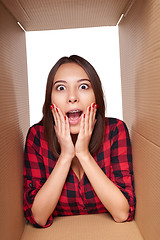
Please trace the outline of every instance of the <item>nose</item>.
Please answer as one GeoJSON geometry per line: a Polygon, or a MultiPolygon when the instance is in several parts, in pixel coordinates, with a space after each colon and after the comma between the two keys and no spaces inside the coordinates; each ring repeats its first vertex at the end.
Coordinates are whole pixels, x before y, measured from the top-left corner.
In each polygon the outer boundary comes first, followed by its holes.
{"type": "Polygon", "coordinates": [[[79,102],[78,101],[78,99],[76,97],[72,96],[73,97],[70,97],[68,102],[71,103],[79,102]]]}
{"type": "Polygon", "coordinates": [[[78,101],[78,96],[76,92],[77,91],[71,91],[69,94],[68,98],[68,102],[71,103],[79,102],[78,101]]]}

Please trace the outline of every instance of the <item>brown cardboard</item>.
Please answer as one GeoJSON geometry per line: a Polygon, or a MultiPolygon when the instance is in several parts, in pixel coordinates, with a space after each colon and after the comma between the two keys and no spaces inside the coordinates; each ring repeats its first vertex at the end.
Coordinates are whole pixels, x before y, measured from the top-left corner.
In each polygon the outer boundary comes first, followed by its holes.
{"type": "Polygon", "coordinates": [[[108,0],[100,1],[96,0],[92,1],[65,0],[47,1],[31,0],[27,1],[21,0],[2,0],[0,3],[0,46],[1,50],[0,59],[0,82],[1,86],[0,91],[0,104],[1,108],[0,121],[1,145],[0,152],[1,159],[0,174],[1,185],[0,210],[0,235],[1,239],[10,240],[18,240],[22,234],[22,240],[43,239],[47,240],[52,239],[133,239],[158,240],[160,235],[160,209],[159,205],[160,193],[159,187],[160,183],[160,163],[159,159],[160,153],[160,93],[160,83],[159,79],[160,73],[160,32],[159,28],[160,20],[160,0],[128,0],[120,1],[108,0]],[[59,217],[55,218],[52,226],[46,229],[38,229],[34,228],[30,225],[26,225],[23,232],[24,224],[22,206],[23,181],[22,177],[23,167],[23,149],[25,136],[29,125],[28,96],[25,39],[25,35],[22,29],[20,29],[16,22],[19,21],[26,30],[40,30],[96,26],[115,25],[123,12],[124,16],[119,25],[121,70],[122,78],[123,112],[125,121],[130,130],[133,149],[133,158],[137,203],[135,219],[131,222],[118,224],[113,221],[109,214],[102,214],[79,216],[59,217]]]}
{"type": "Polygon", "coordinates": [[[160,178],[160,174],[158,174],[160,170],[160,163],[159,159],[160,153],[160,148],[136,132],[134,130],[132,133],[132,139],[133,143],[132,146],[134,154],[134,159],[133,157],[134,164],[135,178],[135,182],[137,201],[135,220],[139,228],[145,239],[159,239],[160,235],[160,229],[159,231],[160,221],[160,210],[159,203],[160,193],[159,188],[160,178]]]}
{"type": "Polygon", "coordinates": [[[124,120],[131,130],[132,143],[133,147],[133,158],[135,177],[135,186],[137,199],[137,203],[135,220],[145,240],[146,239],[160,239],[160,208],[158,203],[160,198],[160,174],[159,176],[160,168],[160,79],[160,31],[159,27],[160,21],[160,1],[150,0],[145,1],[141,0],[140,1],[136,1],[131,10],[121,22],[119,26],[120,40],[121,62],[122,84],[123,106],[124,120]]]}
{"type": "Polygon", "coordinates": [[[80,239],[87,240],[99,240],[97,239],[104,240],[108,239],[111,240],[119,239],[128,240],[141,240],[143,239],[136,225],[135,220],[127,223],[123,223],[119,224],[113,221],[112,217],[108,214],[91,214],[87,215],[67,216],[63,217],[55,218],[52,225],[47,229],[41,229],[37,230],[29,225],[26,226],[21,240],[37,240],[52,239],[57,240],[61,239],[70,240],[80,239]]]}
{"type": "Polygon", "coordinates": [[[160,62],[160,44],[159,40],[160,36],[160,30],[159,26],[160,20],[159,15],[160,17],[159,1],[152,0],[148,1],[141,0],[135,2],[131,10],[119,25],[120,40],[121,62],[122,87],[124,118],[130,128],[133,129],[147,139],[160,147],[160,108],[160,96],[159,92],[160,88],[160,80],[159,82],[160,70],[159,66],[160,62]]]}
{"type": "Polygon", "coordinates": [[[25,39],[25,33],[19,28],[14,19],[0,2],[0,239],[8,240],[15,239],[20,239],[24,226],[23,209],[22,211],[23,201],[23,149],[25,136],[29,126],[29,110],[28,97],[27,74],[25,39]]]}
{"type": "Polygon", "coordinates": [[[26,31],[45,30],[57,29],[72,28],[92,27],[101,26],[111,26],[116,25],[122,13],[128,6],[128,0],[123,0],[119,1],[115,0],[101,0],[100,3],[96,0],[68,0],[70,1],[62,0],[56,0],[52,1],[48,0],[28,0],[30,1],[23,0],[19,1],[13,0],[1,0],[4,4],[15,17],[22,25],[26,31]]]}

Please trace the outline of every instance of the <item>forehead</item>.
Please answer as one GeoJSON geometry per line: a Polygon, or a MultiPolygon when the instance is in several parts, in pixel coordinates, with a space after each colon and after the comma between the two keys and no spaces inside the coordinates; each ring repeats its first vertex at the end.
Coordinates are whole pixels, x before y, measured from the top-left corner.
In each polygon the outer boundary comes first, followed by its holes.
{"type": "Polygon", "coordinates": [[[72,79],[76,80],[83,79],[89,79],[89,78],[87,74],[83,68],[79,65],[75,63],[64,63],[66,64],[62,64],[58,69],[56,73],[54,79],[54,83],[57,80],[67,80],[65,81],[72,79]]]}

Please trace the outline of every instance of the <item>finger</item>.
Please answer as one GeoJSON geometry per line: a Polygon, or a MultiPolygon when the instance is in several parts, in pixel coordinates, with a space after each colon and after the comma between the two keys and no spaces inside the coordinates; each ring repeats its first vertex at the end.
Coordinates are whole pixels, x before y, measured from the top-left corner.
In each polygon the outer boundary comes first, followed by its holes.
{"type": "Polygon", "coordinates": [[[57,114],[55,110],[55,108],[56,108],[54,104],[53,104],[49,107],[51,107],[52,114],[54,119],[54,123],[55,123],[54,127],[57,137],[58,135],[59,130],[58,125],[58,121],[57,114]]]}
{"type": "Polygon", "coordinates": [[[53,112],[55,116],[56,122],[56,127],[59,133],[60,131],[61,133],[61,126],[59,113],[60,111],[59,107],[58,109],[57,107],[54,103],[54,107],[53,112]]]}
{"type": "Polygon", "coordinates": [[[65,119],[63,114],[61,110],[58,108],[59,121],[61,132],[61,134],[65,134],[65,119]]]}
{"type": "Polygon", "coordinates": [[[84,125],[85,129],[85,134],[88,134],[89,127],[90,117],[91,110],[91,106],[88,106],[87,109],[85,119],[85,127],[84,125]]]}
{"type": "Polygon", "coordinates": [[[95,119],[97,111],[98,106],[97,103],[94,107],[93,120],[95,126],[95,120],[97,119],[95,119]]]}
{"type": "Polygon", "coordinates": [[[66,115],[64,116],[65,122],[65,128],[66,134],[70,133],[69,121],[67,116],[66,115]]]}
{"type": "Polygon", "coordinates": [[[79,135],[86,133],[85,132],[85,120],[86,114],[82,114],[81,117],[81,121],[79,135]]]}
{"type": "Polygon", "coordinates": [[[97,121],[95,118],[94,123],[94,127],[97,121]]]}
{"type": "Polygon", "coordinates": [[[50,105],[51,110],[54,120],[56,127],[57,125],[57,117],[55,113],[55,105],[53,104],[50,105]]]}
{"type": "Polygon", "coordinates": [[[95,107],[94,109],[95,105],[95,103],[92,103],[91,106],[90,114],[89,125],[89,130],[91,133],[93,129],[94,115],[95,107]]]}

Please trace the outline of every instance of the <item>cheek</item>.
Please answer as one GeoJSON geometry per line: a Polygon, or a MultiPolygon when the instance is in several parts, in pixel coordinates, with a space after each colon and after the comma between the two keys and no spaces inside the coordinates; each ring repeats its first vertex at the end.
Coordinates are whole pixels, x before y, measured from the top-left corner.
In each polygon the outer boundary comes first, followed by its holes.
{"type": "Polygon", "coordinates": [[[54,97],[55,95],[52,89],[51,98],[51,103],[55,102],[54,101],[54,97]]]}
{"type": "Polygon", "coordinates": [[[58,95],[58,97],[56,94],[52,94],[51,97],[51,103],[56,105],[56,107],[58,107],[61,111],[64,116],[65,114],[65,109],[64,102],[64,98],[62,98],[62,97],[58,95]]]}
{"type": "Polygon", "coordinates": [[[89,105],[97,100],[95,98],[94,92],[92,92],[87,96],[86,103],[88,102],[88,106],[89,105]]]}
{"type": "Polygon", "coordinates": [[[60,96],[53,92],[51,96],[51,102],[53,103],[58,107],[60,107],[62,100],[62,98],[60,96]]]}
{"type": "Polygon", "coordinates": [[[95,96],[93,92],[92,98],[92,102],[96,102],[95,96]]]}

